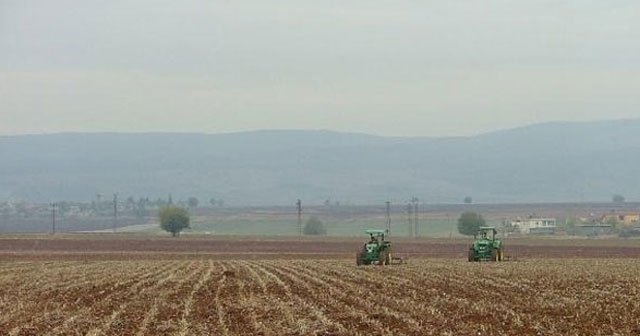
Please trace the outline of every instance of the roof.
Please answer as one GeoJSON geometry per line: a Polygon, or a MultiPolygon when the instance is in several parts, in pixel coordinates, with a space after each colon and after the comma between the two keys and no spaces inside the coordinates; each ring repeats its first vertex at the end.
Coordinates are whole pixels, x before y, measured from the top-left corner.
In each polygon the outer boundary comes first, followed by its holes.
{"type": "Polygon", "coordinates": [[[382,229],[369,229],[365,231],[368,234],[386,234],[386,230],[382,229]]]}

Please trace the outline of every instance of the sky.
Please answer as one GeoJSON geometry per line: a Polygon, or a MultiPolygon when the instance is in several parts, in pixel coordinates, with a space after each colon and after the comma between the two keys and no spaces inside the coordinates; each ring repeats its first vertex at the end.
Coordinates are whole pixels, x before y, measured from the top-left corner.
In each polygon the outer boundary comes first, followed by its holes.
{"type": "Polygon", "coordinates": [[[0,135],[67,132],[195,132],[214,133],[264,129],[323,129],[393,136],[439,136],[468,135],[543,122],[640,118],[640,1],[630,0],[398,0],[394,1],[240,0],[0,0],[0,135]]]}

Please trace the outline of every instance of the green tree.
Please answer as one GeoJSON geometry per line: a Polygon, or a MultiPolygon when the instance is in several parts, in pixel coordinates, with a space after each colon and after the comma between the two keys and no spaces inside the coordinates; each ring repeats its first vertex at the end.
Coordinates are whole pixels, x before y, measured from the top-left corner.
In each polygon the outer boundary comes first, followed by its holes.
{"type": "Polygon", "coordinates": [[[615,217],[617,216],[610,216],[605,220],[605,224],[611,225],[613,227],[611,228],[616,228],[618,226],[619,222],[619,220],[615,217]]]}
{"type": "Polygon", "coordinates": [[[475,212],[465,212],[458,218],[458,232],[464,235],[469,235],[467,236],[475,235],[481,226],[485,226],[486,222],[482,216],[475,212]]]}
{"type": "Polygon", "coordinates": [[[311,216],[307,221],[304,227],[303,231],[305,235],[325,235],[326,233],[326,228],[325,228],[323,223],[315,216],[311,216]]]}
{"type": "Polygon", "coordinates": [[[168,206],[162,207],[159,212],[160,223],[160,227],[164,230],[171,233],[173,237],[178,236],[181,231],[186,228],[189,228],[190,218],[187,210],[181,207],[169,205],[168,206]]]}
{"type": "Polygon", "coordinates": [[[468,196],[466,196],[463,201],[466,204],[471,204],[472,202],[472,197],[468,196]]]}
{"type": "Polygon", "coordinates": [[[612,196],[612,202],[615,203],[624,203],[625,201],[625,197],[623,195],[617,194],[612,196]]]}
{"type": "Polygon", "coordinates": [[[579,219],[575,217],[570,217],[566,219],[565,218],[564,227],[568,235],[574,235],[578,234],[578,230],[577,227],[580,223],[579,219]]]}
{"type": "Polygon", "coordinates": [[[189,197],[187,203],[190,208],[195,208],[199,205],[199,201],[198,198],[194,197],[189,197]]]}

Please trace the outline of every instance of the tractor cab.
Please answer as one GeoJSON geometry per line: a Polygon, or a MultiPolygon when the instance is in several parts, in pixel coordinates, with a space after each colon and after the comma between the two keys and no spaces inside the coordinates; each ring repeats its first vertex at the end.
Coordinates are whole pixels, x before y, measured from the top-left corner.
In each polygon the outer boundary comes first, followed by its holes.
{"type": "Polygon", "coordinates": [[[480,236],[480,239],[487,240],[489,239],[489,233],[490,235],[490,239],[491,241],[495,240],[495,235],[497,234],[497,230],[493,227],[480,227],[478,231],[474,236],[474,239],[478,239],[478,236],[480,236]]]}
{"type": "Polygon", "coordinates": [[[369,243],[379,243],[384,240],[386,231],[384,230],[372,229],[364,231],[370,236],[370,240],[369,243]]]}
{"type": "Polygon", "coordinates": [[[382,242],[384,242],[385,235],[385,231],[383,230],[366,230],[366,234],[367,232],[370,236],[370,240],[366,243],[365,242],[364,248],[366,249],[367,253],[372,253],[377,250],[382,242]]]}

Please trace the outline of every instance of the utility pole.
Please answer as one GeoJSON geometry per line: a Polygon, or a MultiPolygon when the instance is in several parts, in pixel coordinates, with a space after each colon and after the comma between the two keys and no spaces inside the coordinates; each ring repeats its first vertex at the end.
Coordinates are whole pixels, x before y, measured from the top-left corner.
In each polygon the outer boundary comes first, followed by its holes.
{"type": "Polygon", "coordinates": [[[57,204],[54,202],[52,202],[51,204],[50,202],[52,214],[52,229],[51,233],[54,234],[56,233],[56,208],[57,204]]]}
{"type": "Polygon", "coordinates": [[[387,235],[390,236],[391,228],[391,223],[390,210],[390,206],[391,202],[390,201],[386,201],[386,210],[387,228],[387,235]]]}
{"type": "Polygon", "coordinates": [[[302,235],[302,204],[300,199],[298,199],[296,203],[297,207],[297,223],[298,233],[301,237],[302,235]]]}
{"type": "Polygon", "coordinates": [[[413,217],[412,215],[413,207],[410,201],[407,204],[406,210],[407,208],[407,215],[409,232],[409,236],[412,237],[414,236],[413,223],[413,217]]]}
{"type": "Polygon", "coordinates": [[[118,209],[117,205],[118,199],[118,193],[114,193],[113,196],[113,230],[114,234],[116,232],[117,224],[117,220],[118,212],[117,214],[118,209]]]}
{"type": "Polygon", "coordinates": [[[413,197],[412,200],[414,208],[414,236],[418,237],[418,227],[419,221],[418,223],[419,210],[418,203],[419,205],[419,200],[417,197],[413,197]]]}

